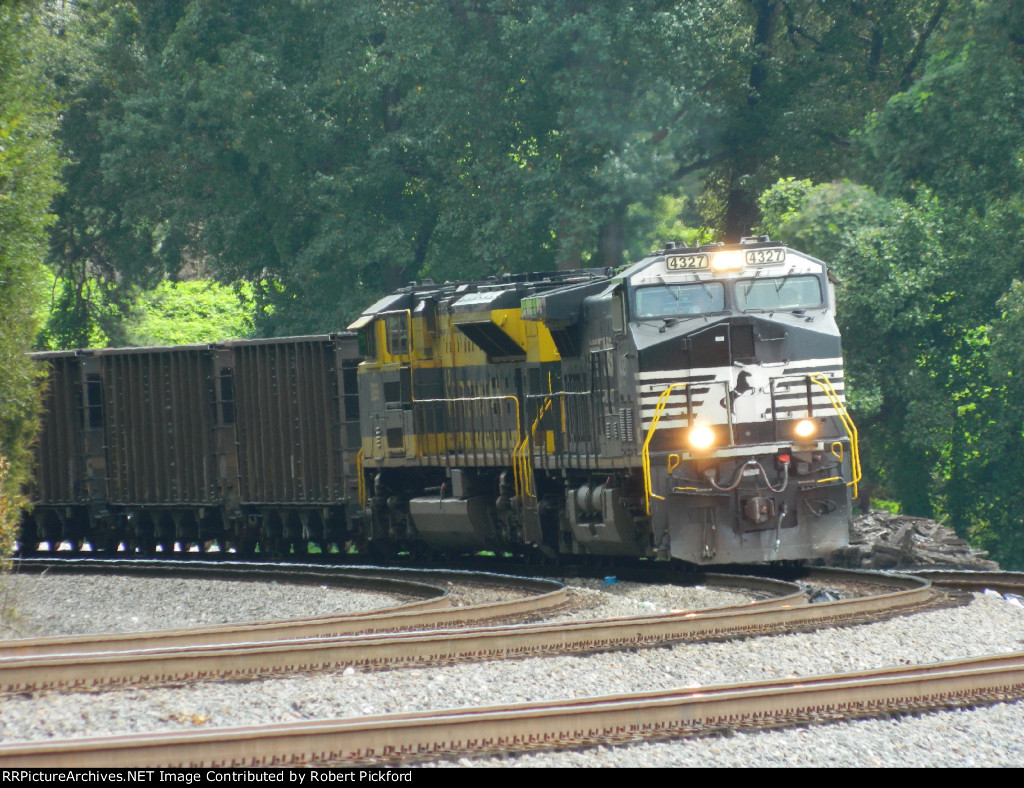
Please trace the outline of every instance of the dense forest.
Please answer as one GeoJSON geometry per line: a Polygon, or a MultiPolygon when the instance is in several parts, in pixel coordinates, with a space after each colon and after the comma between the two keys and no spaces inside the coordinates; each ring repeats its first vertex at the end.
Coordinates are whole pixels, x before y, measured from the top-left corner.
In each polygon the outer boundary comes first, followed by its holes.
{"type": "Polygon", "coordinates": [[[31,371],[20,359],[23,349],[337,331],[381,293],[418,278],[459,279],[487,273],[624,264],[666,240],[705,242],[764,232],[831,263],[841,283],[839,309],[847,356],[850,405],[862,438],[868,489],[912,514],[941,517],[1010,568],[1024,568],[1024,6],[1014,0],[641,0],[602,3],[540,0],[6,0],[0,12],[0,344],[0,451],[9,467],[0,510],[13,510],[34,416],[31,371]]]}

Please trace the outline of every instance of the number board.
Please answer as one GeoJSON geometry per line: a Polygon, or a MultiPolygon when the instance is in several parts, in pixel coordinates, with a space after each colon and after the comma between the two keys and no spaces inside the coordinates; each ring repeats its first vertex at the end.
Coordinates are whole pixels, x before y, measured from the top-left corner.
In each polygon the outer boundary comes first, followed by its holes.
{"type": "Polygon", "coordinates": [[[772,248],[768,249],[763,249],[749,250],[745,252],[745,263],[750,266],[775,265],[784,263],[786,258],[785,249],[781,248],[772,248]]]}
{"type": "Polygon", "coordinates": [[[683,270],[706,269],[709,267],[709,258],[707,254],[696,254],[692,255],[670,256],[666,257],[666,268],[669,270],[683,270]]]}

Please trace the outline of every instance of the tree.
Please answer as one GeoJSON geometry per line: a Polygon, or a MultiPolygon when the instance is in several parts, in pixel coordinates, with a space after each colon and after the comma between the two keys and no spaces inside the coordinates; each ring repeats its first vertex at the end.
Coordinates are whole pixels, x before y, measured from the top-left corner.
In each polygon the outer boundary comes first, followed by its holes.
{"type": "Polygon", "coordinates": [[[707,170],[709,223],[733,241],[749,233],[758,222],[757,197],[782,176],[826,181],[849,175],[855,159],[851,136],[868,112],[879,109],[890,96],[912,84],[920,72],[926,45],[949,12],[949,0],[863,0],[839,4],[810,0],[734,0],[714,20],[734,33],[725,43],[730,56],[725,67],[706,88],[706,99],[719,108],[703,149],[693,155],[685,170],[707,170]]]}
{"type": "Polygon", "coordinates": [[[35,331],[34,296],[38,289],[48,224],[53,220],[48,208],[58,185],[56,178],[58,159],[52,137],[58,111],[40,68],[44,42],[39,3],[23,0],[0,7],[0,314],[4,318],[0,336],[0,469],[0,555],[8,554],[13,544],[21,487],[28,477],[31,441],[35,433],[38,396],[34,367],[24,354],[30,347],[35,331]]]}
{"type": "Polygon", "coordinates": [[[958,3],[933,36],[921,78],[896,95],[871,116],[858,141],[861,179],[890,194],[907,197],[923,184],[940,197],[967,210],[984,213],[989,206],[1018,196],[1024,188],[1024,57],[1024,6],[1011,0],[991,0],[987,2],[967,1],[958,3]]]}
{"type": "Polygon", "coordinates": [[[108,146],[104,127],[123,113],[120,97],[138,88],[140,75],[139,49],[132,44],[140,23],[132,5],[114,0],[82,0],[69,4],[53,4],[44,19],[49,29],[47,71],[63,104],[58,136],[64,156],[62,175],[64,189],[54,202],[55,222],[51,232],[49,261],[58,279],[48,340],[63,348],[86,347],[101,336],[116,344],[124,343],[123,324],[132,287],[152,285],[169,269],[177,271],[182,263],[171,250],[172,242],[155,234],[156,228],[143,222],[133,224],[126,215],[121,185],[105,177],[103,158],[108,146]]]}
{"type": "Polygon", "coordinates": [[[700,22],[673,3],[650,1],[614,11],[561,0],[521,3],[349,3],[343,15],[329,2],[294,3],[258,9],[240,2],[181,3],[175,17],[159,16],[160,37],[146,33],[152,21],[141,14],[130,47],[118,40],[115,49],[138,51],[144,78],[113,98],[120,111],[104,118],[100,168],[130,228],[153,230],[161,256],[200,261],[223,280],[245,277],[257,287],[264,332],[336,329],[376,296],[419,276],[449,277],[621,261],[628,204],[656,199],[673,170],[671,148],[685,143],[699,123],[679,122],[693,105],[677,76],[704,80],[720,54],[696,35],[700,22]],[[660,131],[674,125],[671,141],[660,131]]]}
{"type": "MultiPolygon", "coordinates": [[[[456,279],[502,272],[619,264],[649,228],[648,206],[689,195],[689,211],[703,210],[706,226],[731,237],[747,232],[756,218],[755,195],[781,175],[832,179],[850,165],[849,131],[918,73],[923,51],[949,1],[859,0],[838,10],[817,0],[732,0],[728,2],[655,0],[609,5],[567,0],[431,0],[415,4],[392,0],[301,0],[259,6],[237,0],[182,0],[159,4],[105,0],[84,0],[69,7],[57,71],[69,100],[64,140],[72,160],[53,253],[69,286],[70,321],[126,315],[126,291],[167,277],[214,276],[224,282],[246,279],[256,287],[258,330],[270,334],[337,329],[382,293],[421,277],[456,279]]],[[[111,341],[123,340],[123,329],[104,324],[111,341]]]]}

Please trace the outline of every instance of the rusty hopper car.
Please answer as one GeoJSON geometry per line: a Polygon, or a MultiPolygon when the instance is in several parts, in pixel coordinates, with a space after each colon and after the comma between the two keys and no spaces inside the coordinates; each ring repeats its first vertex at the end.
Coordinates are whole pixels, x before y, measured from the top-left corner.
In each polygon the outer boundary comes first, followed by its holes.
{"type": "Polygon", "coordinates": [[[349,479],[353,485],[356,447],[355,366],[359,360],[354,336],[335,335],[174,347],[115,349],[34,354],[49,370],[42,429],[36,448],[36,480],[29,492],[34,504],[25,518],[20,542],[30,548],[39,542],[89,542],[97,549],[114,549],[121,543],[148,553],[159,545],[223,542],[248,552],[261,542],[268,550],[303,549],[310,543],[342,536],[351,506],[343,493],[349,479]]]}
{"type": "Polygon", "coordinates": [[[103,429],[102,382],[99,363],[92,351],[65,351],[33,354],[37,361],[46,366],[48,373],[43,399],[43,419],[35,448],[34,477],[29,486],[28,495],[35,505],[31,513],[25,516],[21,537],[23,547],[41,541],[58,542],[64,539],[79,541],[90,535],[91,526],[106,516],[105,434],[103,429]]]}
{"type": "Polygon", "coordinates": [[[237,442],[237,506],[231,506],[230,516],[237,522],[232,530],[239,547],[246,552],[260,543],[267,552],[306,552],[310,541],[322,546],[345,541],[356,500],[355,460],[359,447],[356,369],[360,359],[354,334],[226,342],[217,373],[223,391],[230,389],[232,397],[223,404],[232,411],[222,417],[237,442]]]}

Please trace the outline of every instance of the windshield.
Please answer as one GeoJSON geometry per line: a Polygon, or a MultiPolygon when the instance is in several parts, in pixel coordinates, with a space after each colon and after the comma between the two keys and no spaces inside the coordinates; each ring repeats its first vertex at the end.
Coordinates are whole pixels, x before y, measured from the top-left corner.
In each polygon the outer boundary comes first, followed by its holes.
{"type": "Polygon", "coordinates": [[[635,317],[640,318],[697,315],[724,310],[724,288],[721,282],[709,282],[700,284],[666,284],[642,287],[635,292],[635,317]]]}
{"type": "Polygon", "coordinates": [[[822,306],[822,295],[819,279],[814,276],[792,276],[783,277],[739,280],[736,286],[737,307],[742,311],[761,310],[765,311],[782,310],[792,310],[822,306]]]}

